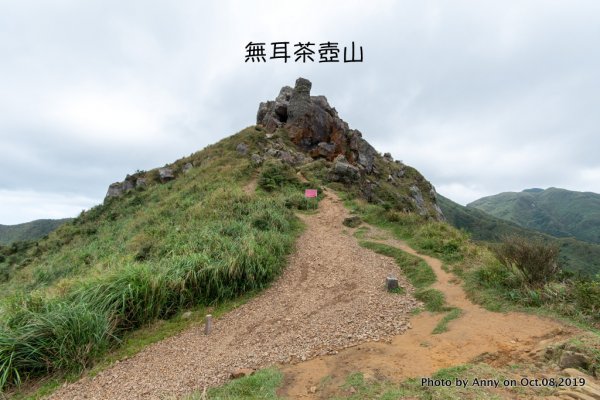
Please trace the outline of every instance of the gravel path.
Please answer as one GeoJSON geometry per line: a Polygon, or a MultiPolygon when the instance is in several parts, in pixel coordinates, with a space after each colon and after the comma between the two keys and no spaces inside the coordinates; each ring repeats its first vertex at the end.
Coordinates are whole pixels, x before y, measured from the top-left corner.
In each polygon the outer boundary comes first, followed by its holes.
{"type": "Polygon", "coordinates": [[[220,384],[227,380],[231,371],[240,368],[262,368],[274,363],[294,362],[337,351],[368,339],[373,340],[402,333],[411,326],[408,322],[410,311],[419,304],[411,297],[412,287],[400,276],[400,286],[408,288],[407,295],[390,294],[385,291],[384,282],[388,273],[399,270],[393,260],[360,247],[348,228],[341,224],[348,213],[334,193],[328,192],[317,214],[299,216],[306,225],[306,229],[297,242],[297,247],[281,277],[260,295],[215,321],[211,336],[204,336],[202,327],[194,327],[178,335],[150,346],[135,356],[112,366],[91,379],[87,378],[61,388],[51,398],[56,399],[157,399],[177,397],[201,388],[220,384]]]}

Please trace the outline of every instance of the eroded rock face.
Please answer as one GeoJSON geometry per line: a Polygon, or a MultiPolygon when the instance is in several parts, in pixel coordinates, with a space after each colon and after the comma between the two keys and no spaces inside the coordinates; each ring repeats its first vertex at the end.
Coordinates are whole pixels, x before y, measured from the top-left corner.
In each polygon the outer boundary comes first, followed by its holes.
{"type": "Polygon", "coordinates": [[[134,189],[139,186],[138,183],[139,179],[128,174],[123,182],[117,182],[110,184],[106,194],[105,199],[112,197],[118,197],[129,191],[134,189]]]}
{"type": "Polygon", "coordinates": [[[110,184],[106,195],[105,198],[113,197],[117,197],[121,195],[123,192],[122,186],[122,182],[117,182],[110,184]]]}
{"type": "Polygon", "coordinates": [[[282,126],[286,128],[292,141],[313,158],[324,158],[332,162],[339,154],[344,155],[351,165],[357,163],[371,172],[373,164],[373,158],[376,152],[363,138],[359,131],[350,129],[347,123],[340,118],[335,108],[331,106],[325,96],[310,96],[311,84],[307,79],[299,78],[293,89],[287,86],[282,88],[275,101],[269,101],[261,103],[257,114],[257,124],[264,126],[267,131],[271,133],[282,126]]]}
{"type": "Polygon", "coordinates": [[[168,167],[159,168],[158,172],[161,182],[166,182],[175,179],[175,177],[172,169],[168,167]]]}
{"type": "Polygon", "coordinates": [[[183,173],[187,173],[193,168],[193,164],[189,162],[185,164],[182,169],[183,173]]]}
{"type": "MultiPolygon", "coordinates": [[[[305,78],[298,78],[293,88],[286,86],[282,88],[275,100],[261,103],[257,113],[257,126],[266,130],[265,137],[270,141],[263,150],[264,158],[278,158],[284,162],[297,167],[317,159],[325,160],[328,168],[327,180],[348,185],[356,185],[363,197],[369,201],[381,203],[405,212],[416,212],[425,217],[440,220],[444,219],[441,209],[438,207],[434,189],[417,171],[394,159],[390,153],[380,155],[363,137],[360,131],[350,128],[346,122],[340,118],[336,109],[330,105],[325,96],[311,96],[312,83],[305,78]],[[292,149],[275,137],[285,133],[294,145],[292,149]],[[400,194],[408,190],[408,195],[400,194]],[[275,134],[279,128],[284,129],[275,134]]],[[[258,164],[258,156],[253,158],[253,164],[258,164]]]]}

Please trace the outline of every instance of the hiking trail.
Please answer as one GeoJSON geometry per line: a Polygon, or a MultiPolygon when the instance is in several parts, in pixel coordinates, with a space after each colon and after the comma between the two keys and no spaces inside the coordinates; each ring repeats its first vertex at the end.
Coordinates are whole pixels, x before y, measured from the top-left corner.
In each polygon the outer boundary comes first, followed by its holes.
{"type": "Polygon", "coordinates": [[[334,393],[325,391],[310,392],[327,375],[335,382],[341,382],[350,373],[361,371],[367,376],[384,376],[397,382],[409,377],[428,376],[440,368],[464,363],[485,353],[490,355],[490,364],[501,365],[525,358],[545,344],[564,338],[573,333],[573,329],[553,320],[520,313],[496,313],[487,311],[469,301],[455,276],[444,271],[440,260],[417,253],[403,242],[393,239],[385,232],[371,228],[382,243],[394,246],[425,260],[437,274],[437,281],[433,286],[443,292],[449,305],[462,308],[462,315],[450,323],[448,332],[432,336],[432,331],[444,314],[423,312],[413,317],[410,312],[421,304],[412,297],[414,290],[402,275],[394,260],[361,247],[352,234],[355,230],[343,226],[342,222],[349,214],[336,194],[328,190],[317,212],[298,214],[305,226],[283,273],[272,285],[246,303],[213,321],[213,332],[204,336],[203,326],[195,326],[179,334],[149,346],[133,357],[116,363],[93,377],[85,377],[56,391],[51,399],[156,399],[180,397],[193,391],[227,382],[232,371],[241,368],[259,369],[277,363],[286,376],[279,394],[293,399],[326,398],[334,393]],[[406,288],[406,294],[387,293],[384,279],[391,273],[398,275],[400,286],[406,288]]]}

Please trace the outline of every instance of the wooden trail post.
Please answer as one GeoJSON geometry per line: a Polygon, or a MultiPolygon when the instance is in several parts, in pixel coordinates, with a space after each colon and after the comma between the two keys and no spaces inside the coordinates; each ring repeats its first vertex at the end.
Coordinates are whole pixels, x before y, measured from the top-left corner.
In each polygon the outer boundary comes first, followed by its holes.
{"type": "Polygon", "coordinates": [[[212,316],[211,314],[207,314],[205,318],[205,335],[209,335],[211,333],[212,327],[212,316]]]}
{"type": "Polygon", "coordinates": [[[388,291],[392,291],[396,289],[398,289],[399,286],[397,277],[393,276],[395,275],[391,275],[387,277],[386,282],[387,289],[388,291]]]}

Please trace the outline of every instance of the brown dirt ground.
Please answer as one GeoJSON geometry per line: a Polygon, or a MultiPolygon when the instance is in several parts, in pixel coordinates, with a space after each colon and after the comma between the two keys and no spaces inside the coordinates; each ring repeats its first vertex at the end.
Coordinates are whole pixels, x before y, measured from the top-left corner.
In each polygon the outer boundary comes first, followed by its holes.
{"type": "Polygon", "coordinates": [[[433,330],[443,315],[426,312],[421,313],[411,319],[412,329],[385,342],[367,343],[341,351],[336,355],[320,357],[301,363],[282,366],[285,377],[284,385],[278,394],[294,399],[326,399],[333,396],[349,374],[362,371],[366,378],[383,378],[397,382],[413,377],[425,377],[442,368],[463,364],[485,354],[490,365],[501,366],[526,360],[531,361],[531,354],[553,342],[563,340],[574,333],[575,329],[550,319],[521,313],[497,313],[488,311],[468,300],[457,277],[443,270],[441,260],[418,253],[403,242],[392,239],[384,232],[371,228],[374,240],[397,247],[426,261],[436,273],[438,280],[433,286],[444,293],[448,304],[462,309],[462,316],[449,323],[449,331],[433,336],[433,330]],[[312,393],[326,376],[329,384],[323,389],[312,393]]]}

